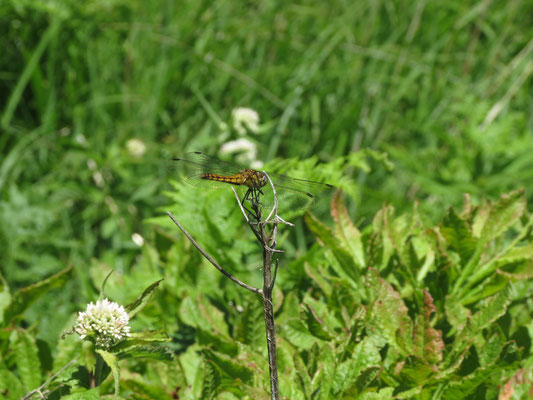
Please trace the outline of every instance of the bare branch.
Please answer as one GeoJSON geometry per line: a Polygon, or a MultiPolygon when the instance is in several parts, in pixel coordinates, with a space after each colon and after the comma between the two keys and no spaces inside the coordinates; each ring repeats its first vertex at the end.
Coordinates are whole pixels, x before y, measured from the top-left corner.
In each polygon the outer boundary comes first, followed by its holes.
{"type": "Polygon", "coordinates": [[[273,289],[273,287],[274,287],[277,275],[279,264],[279,259],[276,259],[275,261],[275,265],[273,277],[271,285],[273,289]]]}
{"type": "Polygon", "coordinates": [[[241,281],[230,274],[221,267],[208,253],[203,250],[200,246],[192,237],[179,223],[170,212],[167,211],[167,214],[175,224],[184,234],[189,240],[206,259],[217,269],[228,278],[237,284],[246,289],[253,292],[258,294],[262,294],[262,290],[251,286],[241,281]]]}

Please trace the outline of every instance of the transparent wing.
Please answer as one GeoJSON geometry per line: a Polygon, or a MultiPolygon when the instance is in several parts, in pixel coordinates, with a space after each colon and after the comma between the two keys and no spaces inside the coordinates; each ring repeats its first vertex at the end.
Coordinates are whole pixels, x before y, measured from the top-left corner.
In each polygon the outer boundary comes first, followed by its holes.
{"type": "Polygon", "coordinates": [[[204,174],[214,174],[228,176],[239,174],[244,168],[232,163],[220,160],[199,152],[190,152],[178,157],[174,158],[168,162],[168,168],[170,175],[174,176],[189,184],[200,187],[213,188],[221,188],[228,187],[228,183],[203,179],[200,176],[204,174]]]}
{"type": "MultiPolygon", "coordinates": [[[[228,183],[203,179],[200,176],[207,173],[227,176],[231,176],[240,173],[244,168],[230,162],[223,161],[200,152],[191,152],[170,160],[168,169],[171,175],[175,176],[187,183],[195,186],[209,188],[228,188],[228,183]]],[[[328,184],[311,181],[302,179],[292,178],[286,175],[268,173],[275,187],[278,200],[278,205],[280,209],[305,209],[311,207],[321,195],[331,192],[335,188],[328,184]]],[[[273,193],[270,184],[269,183],[260,190],[264,193],[259,200],[265,208],[271,208],[274,203],[273,193]]]]}

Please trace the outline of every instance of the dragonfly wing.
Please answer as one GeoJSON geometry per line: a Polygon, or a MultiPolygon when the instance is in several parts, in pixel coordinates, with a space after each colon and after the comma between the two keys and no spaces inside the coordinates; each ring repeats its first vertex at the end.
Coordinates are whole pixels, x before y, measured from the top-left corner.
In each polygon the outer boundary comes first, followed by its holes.
{"type": "Polygon", "coordinates": [[[191,173],[191,175],[197,174],[208,173],[223,175],[234,175],[242,171],[244,168],[230,162],[220,160],[200,152],[190,152],[173,159],[173,161],[186,171],[191,173]]]}
{"type": "Polygon", "coordinates": [[[236,164],[219,160],[215,158],[199,152],[191,152],[175,158],[169,161],[168,166],[169,174],[187,183],[198,187],[213,188],[219,188],[228,187],[229,183],[214,180],[202,179],[202,175],[207,174],[213,174],[227,176],[235,175],[244,169],[236,164]]]}
{"type": "Polygon", "coordinates": [[[290,176],[268,173],[277,191],[285,191],[300,192],[309,197],[318,197],[333,190],[334,186],[324,183],[289,177],[290,176]]]}

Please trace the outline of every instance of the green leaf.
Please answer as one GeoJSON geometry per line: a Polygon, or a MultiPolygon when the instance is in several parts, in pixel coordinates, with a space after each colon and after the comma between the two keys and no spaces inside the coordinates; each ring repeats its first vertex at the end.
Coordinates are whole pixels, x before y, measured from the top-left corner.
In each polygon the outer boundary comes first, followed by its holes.
{"type": "Polygon", "coordinates": [[[292,343],[296,347],[302,349],[308,349],[318,340],[313,336],[312,336],[307,328],[300,319],[290,319],[286,321],[281,325],[277,324],[280,330],[284,337],[292,343]]]}
{"type": "Polygon", "coordinates": [[[15,293],[12,297],[9,305],[5,310],[4,315],[3,326],[9,325],[13,320],[15,318],[19,316],[32,304],[41,296],[50,290],[64,285],[70,277],[70,274],[72,270],[72,266],[71,266],[41,281],[24,288],[15,293]]]}
{"type": "Polygon", "coordinates": [[[462,379],[449,384],[444,391],[443,395],[443,399],[449,399],[451,400],[472,398],[470,397],[481,384],[493,377],[500,377],[503,371],[514,368],[518,365],[520,358],[520,352],[514,342],[509,342],[503,346],[498,356],[492,360],[494,361],[485,367],[478,368],[473,372],[462,379]]]}
{"type": "Polygon", "coordinates": [[[482,217],[476,219],[474,223],[475,229],[475,233],[479,231],[479,236],[483,243],[489,242],[502,234],[511,226],[519,220],[526,210],[526,199],[524,195],[524,190],[520,189],[508,194],[502,194],[498,202],[494,204],[490,203],[483,208],[485,212],[481,213],[482,217]]]}
{"type": "Polygon", "coordinates": [[[453,250],[457,252],[464,263],[468,261],[476,249],[476,239],[472,236],[472,231],[465,220],[460,217],[456,212],[454,208],[450,208],[443,220],[440,230],[441,232],[448,242],[453,250]]]}
{"type": "Polygon", "coordinates": [[[160,361],[173,361],[173,354],[172,350],[166,347],[160,346],[140,346],[135,346],[125,351],[120,352],[117,356],[120,360],[128,358],[145,358],[160,361]]]}
{"type": "Polygon", "coordinates": [[[214,399],[217,394],[221,384],[221,375],[218,369],[212,361],[208,360],[204,364],[204,377],[202,386],[202,390],[200,399],[204,400],[209,400],[214,399]]]}
{"type": "Polygon", "coordinates": [[[442,332],[435,329],[431,326],[431,315],[437,311],[430,293],[423,289],[424,299],[424,305],[423,314],[418,315],[416,324],[413,335],[413,350],[414,354],[426,361],[429,364],[436,364],[442,361],[443,356],[444,344],[442,337],[442,332]]]}
{"type": "Polygon", "coordinates": [[[62,400],[99,400],[100,398],[99,392],[99,388],[95,388],[88,390],[83,388],[79,388],[77,389],[81,391],[64,396],[61,397],[62,400]]]}
{"type": "Polygon", "coordinates": [[[406,354],[412,353],[412,344],[411,340],[412,328],[412,322],[408,315],[408,309],[398,293],[394,290],[392,286],[380,277],[377,271],[370,267],[366,278],[369,286],[377,292],[376,298],[370,307],[369,312],[367,326],[367,333],[371,336],[385,339],[388,344],[396,346],[406,354]]]}
{"type": "Polygon", "coordinates": [[[7,369],[7,367],[4,363],[0,363],[0,398],[11,399],[15,400],[20,398],[24,396],[25,392],[24,391],[22,382],[19,379],[13,372],[7,369]]]}
{"type": "Polygon", "coordinates": [[[501,292],[485,300],[480,306],[479,311],[472,316],[471,324],[473,333],[476,333],[488,327],[505,313],[511,301],[513,292],[513,288],[511,284],[508,284],[501,292]]]}
{"type": "Polygon", "coordinates": [[[337,261],[341,270],[337,270],[340,276],[350,278],[353,282],[359,286],[361,286],[361,278],[359,274],[358,269],[353,259],[348,252],[339,245],[337,240],[329,228],[324,225],[313,216],[310,214],[305,214],[305,221],[313,233],[324,243],[325,247],[330,250],[337,261]]]}
{"type": "Polygon", "coordinates": [[[263,314],[264,316],[263,304],[259,296],[248,296],[247,302],[242,313],[241,314],[235,327],[236,331],[236,337],[246,344],[255,346],[259,345],[263,345],[265,338],[265,328],[263,323],[259,323],[264,319],[263,314]]]}
{"type": "Polygon", "coordinates": [[[395,398],[395,396],[393,396],[394,390],[395,389],[391,387],[381,388],[378,392],[371,392],[365,393],[359,397],[358,396],[358,400],[391,400],[395,398]]]}
{"type": "Polygon", "coordinates": [[[498,257],[494,262],[494,268],[500,268],[505,267],[506,265],[518,263],[523,262],[530,262],[533,258],[533,242],[531,242],[522,246],[512,247],[504,254],[498,257]]]}
{"type": "Polygon", "coordinates": [[[130,319],[138,313],[147,303],[163,279],[162,279],[155,282],[146,288],[142,294],[134,301],[126,306],[125,305],[125,309],[128,313],[130,319]]]}
{"type": "Polygon", "coordinates": [[[198,295],[194,301],[191,297],[186,297],[181,303],[179,309],[180,318],[186,323],[191,326],[197,327],[205,330],[209,329],[213,331],[228,337],[229,328],[226,322],[224,313],[203,296],[198,295]]]}
{"type": "Polygon", "coordinates": [[[328,341],[333,339],[332,334],[328,330],[321,319],[317,316],[315,311],[309,304],[303,304],[302,307],[302,318],[306,324],[309,331],[312,335],[320,339],[328,341]]]}
{"type": "Polygon", "coordinates": [[[228,377],[232,382],[238,380],[246,384],[251,385],[253,384],[253,372],[248,368],[242,365],[234,359],[214,351],[205,348],[202,352],[207,362],[208,361],[212,361],[216,367],[220,370],[222,375],[228,377]]]}
{"type": "Polygon", "coordinates": [[[379,375],[383,367],[375,366],[370,366],[361,371],[362,372],[358,375],[354,386],[358,393],[363,393],[375,380],[379,375]]]}
{"type": "Polygon", "coordinates": [[[437,369],[427,364],[424,360],[419,357],[410,355],[395,368],[395,371],[399,370],[399,378],[407,387],[419,386],[423,386],[430,378],[434,376],[437,369]]]}
{"type": "Polygon", "coordinates": [[[7,282],[1,273],[0,274],[0,326],[3,326],[4,318],[4,314],[12,299],[11,296],[8,284],[7,282]]]}
{"type": "Polygon", "coordinates": [[[302,390],[307,398],[311,398],[312,390],[312,384],[311,379],[308,368],[302,359],[298,352],[294,352],[293,358],[297,376],[301,384],[302,390]]]}
{"type": "MultiPolygon", "coordinates": [[[[207,347],[215,349],[220,352],[232,357],[237,356],[239,349],[238,342],[228,337],[198,328],[197,328],[196,332],[198,344],[203,347],[207,347]]],[[[261,326],[261,324],[255,324],[261,326]]]]}
{"type": "Polygon", "coordinates": [[[144,399],[171,400],[174,398],[162,387],[155,385],[150,385],[146,383],[137,380],[129,379],[122,379],[121,386],[123,389],[131,391],[134,395],[127,398],[144,399]]]}
{"type": "Polygon", "coordinates": [[[11,347],[13,351],[18,373],[24,386],[25,390],[32,390],[38,387],[42,384],[41,363],[39,358],[38,349],[34,339],[28,332],[21,330],[15,330],[11,336],[11,347]]]}
{"type": "Polygon", "coordinates": [[[470,346],[476,334],[489,327],[506,312],[512,298],[513,289],[510,283],[501,292],[483,301],[479,306],[479,310],[469,319],[467,324],[455,338],[453,345],[452,351],[448,354],[447,358],[449,362],[460,354],[465,352],[470,346]]]}
{"type": "Polygon", "coordinates": [[[97,353],[100,355],[112,372],[114,380],[114,399],[118,399],[120,388],[120,371],[118,363],[118,359],[116,355],[101,349],[96,349],[97,353]]]}
{"type": "Polygon", "coordinates": [[[364,268],[366,266],[365,261],[364,250],[361,238],[361,234],[357,228],[353,224],[349,216],[343,200],[341,192],[337,191],[334,196],[331,205],[331,215],[336,223],[335,228],[335,236],[340,240],[342,245],[350,254],[360,268],[364,268]]]}

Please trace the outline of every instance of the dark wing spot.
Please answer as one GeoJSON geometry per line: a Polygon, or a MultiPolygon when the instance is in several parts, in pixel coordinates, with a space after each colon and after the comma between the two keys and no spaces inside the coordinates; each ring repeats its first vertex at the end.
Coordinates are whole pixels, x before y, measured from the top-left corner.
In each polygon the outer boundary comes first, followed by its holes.
{"type": "Polygon", "coordinates": [[[179,161],[183,159],[177,158],[172,158],[173,161],[179,161]]]}
{"type": "Polygon", "coordinates": [[[196,151],[193,153],[196,154],[201,155],[203,153],[196,151]]]}
{"type": "Polygon", "coordinates": [[[313,195],[309,193],[305,193],[308,197],[312,198],[316,197],[314,196],[313,195]]]}
{"type": "Polygon", "coordinates": [[[334,189],[335,187],[335,186],[328,184],[324,184],[329,188],[334,189]]]}

